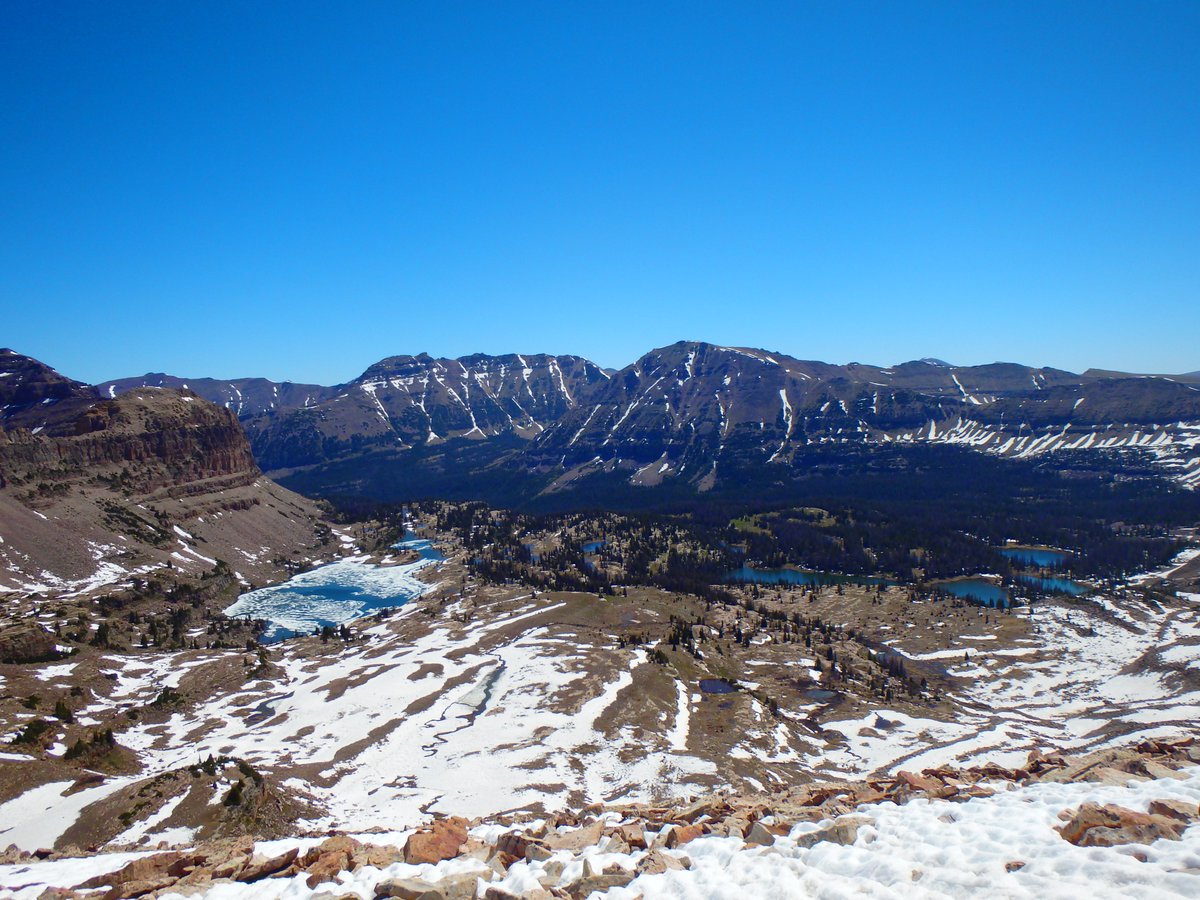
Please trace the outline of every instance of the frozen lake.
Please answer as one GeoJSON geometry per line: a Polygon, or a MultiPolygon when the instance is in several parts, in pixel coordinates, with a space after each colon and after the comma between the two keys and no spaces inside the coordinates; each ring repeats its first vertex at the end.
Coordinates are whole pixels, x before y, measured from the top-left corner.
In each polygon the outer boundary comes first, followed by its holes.
{"type": "Polygon", "coordinates": [[[380,609],[400,606],[425,592],[429,587],[416,576],[420,570],[445,558],[427,540],[417,539],[410,532],[404,541],[394,546],[398,549],[419,551],[420,559],[415,562],[397,565],[381,565],[362,555],[336,561],[297,575],[287,581],[243,594],[225,611],[225,615],[267,620],[269,625],[261,640],[268,643],[307,634],[325,626],[336,626],[361,617],[380,609]]]}

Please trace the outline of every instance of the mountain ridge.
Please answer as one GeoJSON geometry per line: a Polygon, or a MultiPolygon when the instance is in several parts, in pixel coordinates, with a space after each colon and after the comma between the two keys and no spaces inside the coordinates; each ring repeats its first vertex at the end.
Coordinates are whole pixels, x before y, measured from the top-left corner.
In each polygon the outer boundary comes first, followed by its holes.
{"type": "MultiPolygon", "coordinates": [[[[237,409],[262,469],[281,474],[337,465],[346,468],[369,453],[380,466],[386,457],[444,443],[480,442],[491,446],[489,461],[503,460],[549,477],[558,487],[600,470],[624,472],[632,484],[650,487],[683,475],[698,491],[712,488],[720,459],[738,458],[746,465],[790,462],[798,448],[816,443],[949,443],[1006,456],[1034,456],[1054,451],[1095,448],[1157,454],[1182,484],[1200,484],[1195,434],[1182,425],[1200,421],[1200,392],[1183,377],[1141,376],[1093,369],[1084,374],[1007,362],[958,367],[930,357],[886,366],[798,359],[783,352],[683,340],[651,351],[614,373],[580,357],[479,353],[450,360],[424,354],[390,356],[368,367],[357,379],[335,387],[305,386],[289,394],[271,382],[269,400],[245,406],[244,384],[195,379],[186,383],[237,409]]],[[[102,384],[110,394],[129,388],[130,380],[102,384]]],[[[355,477],[351,491],[370,490],[370,478],[355,477]]]]}

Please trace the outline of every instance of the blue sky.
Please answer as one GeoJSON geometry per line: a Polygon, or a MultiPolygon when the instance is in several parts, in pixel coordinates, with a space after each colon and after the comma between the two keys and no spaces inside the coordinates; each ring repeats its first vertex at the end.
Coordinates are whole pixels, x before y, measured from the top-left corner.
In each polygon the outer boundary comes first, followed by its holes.
{"type": "Polygon", "coordinates": [[[1091,365],[1154,372],[1200,368],[1200,3],[358,3],[53,3],[9,0],[0,11],[0,342],[89,382],[148,371],[338,383],[381,357],[400,353],[575,352],[618,368],[648,349],[684,338],[769,348],[804,358],[885,363],[932,355],[965,365],[1004,359],[1080,370],[1091,365]]]}

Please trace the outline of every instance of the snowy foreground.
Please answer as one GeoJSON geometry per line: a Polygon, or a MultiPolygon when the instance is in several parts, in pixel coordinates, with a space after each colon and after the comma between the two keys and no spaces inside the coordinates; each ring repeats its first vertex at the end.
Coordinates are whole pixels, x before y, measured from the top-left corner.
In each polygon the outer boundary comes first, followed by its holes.
{"type": "MultiPolygon", "coordinates": [[[[1180,839],[1114,846],[1075,846],[1058,834],[1066,812],[1088,802],[1111,803],[1144,813],[1152,801],[1176,800],[1194,811],[1200,801],[1200,767],[1189,766],[1149,780],[1130,780],[1121,785],[1086,782],[995,783],[996,793],[959,802],[918,797],[899,804],[889,801],[861,805],[853,815],[861,823],[851,843],[805,841],[805,836],[826,828],[830,820],[798,823],[770,846],[754,846],[739,837],[704,835],[673,849],[631,850],[614,836],[587,840],[534,861],[519,859],[503,870],[484,860],[511,827],[481,824],[469,832],[482,852],[430,864],[395,863],[382,868],[368,865],[321,880],[301,874],[251,883],[216,883],[160,893],[161,898],[204,897],[214,900],[271,900],[281,898],[375,897],[385,883],[416,878],[446,892],[431,896],[500,897],[597,896],[604,891],[580,893],[578,887],[592,873],[645,870],[650,855],[680,861],[690,867],[644,874],[604,894],[614,900],[648,898],[926,897],[1139,898],[1200,896],[1200,825],[1184,828],[1180,839]],[[465,894],[449,891],[451,884],[467,889],[465,894]],[[572,893],[550,893],[572,884],[572,893]]],[[[148,853],[126,853],[0,866],[0,884],[13,898],[37,898],[49,886],[69,888],[95,876],[107,874],[148,853]]],[[[273,856],[295,847],[303,851],[320,844],[320,837],[258,843],[255,858],[273,856]]],[[[409,833],[361,836],[364,841],[403,843],[409,833]]],[[[604,815],[612,826],[622,820],[618,812],[604,815]]],[[[644,836],[652,847],[658,834],[648,828],[644,836]]]]}

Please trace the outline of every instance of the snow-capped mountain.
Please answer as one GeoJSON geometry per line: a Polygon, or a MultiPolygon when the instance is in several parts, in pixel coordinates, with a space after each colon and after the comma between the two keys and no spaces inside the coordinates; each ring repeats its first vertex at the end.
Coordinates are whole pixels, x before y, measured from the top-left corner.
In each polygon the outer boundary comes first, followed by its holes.
{"type": "Polygon", "coordinates": [[[798,449],[814,444],[956,443],[1003,455],[1031,456],[1063,449],[1142,448],[1157,455],[1189,484],[1200,478],[1195,458],[1200,452],[1200,389],[1163,378],[1084,378],[1065,371],[1001,363],[974,367],[954,367],[931,361],[917,361],[886,368],[856,364],[836,366],[759,350],[683,342],[651,352],[614,376],[534,443],[533,451],[543,464],[553,462],[565,469],[580,467],[630,470],[633,483],[650,484],[681,474],[702,487],[711,486],[718,460],[738,458],[758,463],[788,464],[798,449]]]}
{"type": "MultiPolygon", "coordinates": [[[[854,363],[843,365],[800,359],[774,351],[682,341],[650,352],[614,374],[581,357],[518,354],[437,359],[426,354],[385,358],[352,382],[331,388],[243,379],[232,382],[152,376],[107,383],[100,388],[113,395],[147,380],[187,386],[237,412],[250,437],[258,463],[268,472],[335,465],[345,473],[366,452],[380,465],[410,450],[466,441],[490,443],[488,451],[471,452],[472,466],[499,461],[553,478],[619,470],[634,484],[650,486],[679,476],[700,490],[713,486],[721,460],[790,466],[801,448],[823,444],[956,444],[1003,456],[1028,457],[1059,451],[1095,449],[1129,451],[1152,456],[1181,483],[1200,484],[1200,387],[1180,377],[1131,375],[1093,370],[1081,375],[1057,369],[1005,363],[963,367],[928,358],[886,367],[854,363]]],[[[372,475],[354,488],[370,495],[372,475]]]]}

